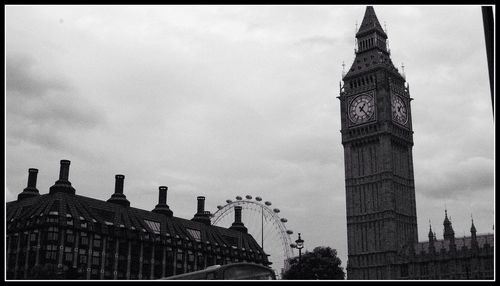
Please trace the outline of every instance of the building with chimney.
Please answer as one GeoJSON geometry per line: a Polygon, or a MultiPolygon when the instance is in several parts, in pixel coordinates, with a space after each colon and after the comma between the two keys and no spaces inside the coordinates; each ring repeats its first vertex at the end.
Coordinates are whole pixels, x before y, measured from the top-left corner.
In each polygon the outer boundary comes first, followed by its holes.
{"type": "Polygon", "coordinates": [[[235,221],[229,229],[211,225],[210,212],[205,210],[205,197],[201,196],[197,197],[197,212],[191,220],[175,217],[167,202],[167,186],[160,186],[158,204],[150,211],[131,207],[124,193],[124,175],[115,175],[115,191],[107,201],[99,200],[79,195],[69,181],[69,172],[70,160],[61,160],[59,179],[50,188],[48,194],[40,194],[36,186],[38,169],[29,169],[28,185],[18,196],[16,201],[6,202],[6,265],[7,279],[133,279],[155,279],[203,269],[211,265],[238,262],[251,262],[265,265],[269,264],[267,256],[252,236],[248,233],[241,219],[241,208],[235,210],[235,221]]]}
{"type": "Polygon", "coordinates": [[[435,234],[429,233],[429,242],[418,242],[415,190],[412,152],[413,146],[413,137],[410,89],[405,77],[392,63],[388,46],[388,36],[380,24],[372,6],[368,6],[361,24],[356,34],[355,59],[350,69],[343,76],[340,88],[341,133],[344,150],[348,251],[347,274],[349,279],[493,279],[493,235],[477,235],[473,224],[471,228],[471,236],[461,239],[455,238],[451,222],[445,213],[443,240],[437,240],[435,234]]]}

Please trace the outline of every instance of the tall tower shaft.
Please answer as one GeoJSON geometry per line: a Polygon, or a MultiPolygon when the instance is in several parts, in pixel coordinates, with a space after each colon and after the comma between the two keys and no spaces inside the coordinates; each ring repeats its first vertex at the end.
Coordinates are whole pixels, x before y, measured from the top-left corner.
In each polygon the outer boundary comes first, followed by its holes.
{"type": "Polygon", "coordinates": [[[348,250],[347,279],[390,279],[396,276],[394,264],[397,258],[397,252],[404,246],[418,241],[412,152],[413,144],[413,137],[409,90],[404,78],[393,65],[387,45],[387,35],[378,20],[372,6],[368,6],[361,24],[356,34],[357,44],[354,62],[348,72],[343,76],[339,99],[341,110],[341,133],[344,149],[348,250]]]}

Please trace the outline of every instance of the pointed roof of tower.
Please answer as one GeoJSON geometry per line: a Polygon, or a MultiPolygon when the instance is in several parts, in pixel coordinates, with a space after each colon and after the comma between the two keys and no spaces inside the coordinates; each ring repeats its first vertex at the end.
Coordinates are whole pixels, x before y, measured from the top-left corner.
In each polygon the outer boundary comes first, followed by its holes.
{"type": "Polygon", "coordinates": [[[429,230],[428,237],[433,237],[433,234],[430,219],[429,221],[429,230]]]}
{"type": "Polygon", "coordinates": [[[449,219],[448,218],[447,213],[447,209],[445,209],[445,218],[443,224],[443,225],[447,226],[445,225],[451,225],[451,223],[449,219]]]}
{"type": "Polygon", "coordinates": [[[478,232],[476,230],[472,216],[471,214],[471,219],[472,223],[470,231],[471,233],[475,232],[474,233],[478,232]]]}
{"type": "Polygon", "coordinates": [[[368,33],[366,32],[371,32],[375,30],[379,32],[379,33],[387,38],[387,36],[379,22],[374,10],[373,6],[367,6],[365,12],[365,14],[359,29],[357,33],[356,32],[356,37],[368,33]]]}
{"type": "MultiPolygon", "coordinates": [[[[387,49],[386,44],[382,40],[379,44],[371,46],[370,48],[360,49],[355,50],[355,58],[351,67],[341,79],[346,80],[374,69],[384,68],[392,73],[396,77],[400,77],[404,82],[405,80],[393,63],[390,57],[390,53],[387,49]]],[[[372,6],[367,6],[365,12],[364,18],[360,27],[356,34],[356,38],[360,39],[365,36],[371,35],[376,33],[387,40],[387,36],[379,22],[372,6]]],[[[356,46],[360,47],[360,41],[356,46]]]]}
{"type": "Polygon", "coordinates": [[[455,234],[451,224],[451,222],[448,218],[447,214],[447,210],[445,208],[445,218],[443,223],[444,227],[444,239],[453,239],[455,234]]]}

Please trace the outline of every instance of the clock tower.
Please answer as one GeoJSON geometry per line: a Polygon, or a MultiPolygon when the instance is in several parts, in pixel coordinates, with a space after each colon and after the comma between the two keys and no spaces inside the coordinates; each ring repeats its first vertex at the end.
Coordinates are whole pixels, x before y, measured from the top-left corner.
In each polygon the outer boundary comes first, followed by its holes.
{"type": "Polygon", "coordinates": [[[368,6],[356,36],[357,47],[355,51],[355,60],[348,72],[343,77],[340,89],[341,127],[342,144],[344,149],[348,251],[347,273],[348,279],[390,279],[396,277],[397,254],[405,246],[418,242],[415,193],[412,155],[413,137],[409,88],[404,78],[393,65],[387,43],[387,35],[378,20],[372,6],[368,6]]]}

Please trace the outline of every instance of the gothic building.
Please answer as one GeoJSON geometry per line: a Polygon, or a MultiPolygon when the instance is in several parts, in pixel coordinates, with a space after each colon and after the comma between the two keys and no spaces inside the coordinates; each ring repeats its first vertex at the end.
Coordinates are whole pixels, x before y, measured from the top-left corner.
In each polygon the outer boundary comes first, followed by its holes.
{"type": "Polygon", "coordinates": [[[428,241],[405,245],[399,252],[395,267],[396,271],[395,275],[392,279],[421,279],[444,280],[458,279],[463,280],[494,279],[494,263],[493,259],[494,255],[494,238],[493,234],[488,234],[478,235],[475,227],[473,221],[470,230],[471,236],[459,238],[455,236],[450,219],[449,219],[445,209],[445,218],[443,224],[443,239],[438,240],[436,234],[429,227],[428,241]]]}
{"type": "MultiPolygon", "coordinates": [[[[368,6],[356,36],[357,45],[354,62],[348,72],[344,74],[340,88],[341,128],[342,143],[344,147],[348,251],[347,273],[349,279],[439,279],[472,277],[462,270],[452,266],[457,260],[478,261],[482,261],[478,253],[483,253],[492,264],[492,236],[486,236],[455,240],[448,217],[445,221],[445,236],[443,241],[437,241],[435,236],[427,243],[418,243],[415,191],[412,153],[413,139],[410,90],[405,78],[392,63],[388,46],[388,37],[377,18],[373,6],[368,6]],[[453,269],[454,272],[437,271],[436,265],[445,265],[442,269],[453,269]],[[430,245],[437,251],[429,250],[430,245]]],[[[491,277],[483,271],[475,276],[482,278],[491,277]]]]}
{"type": "Polygon", "coordinates": [[[196,215],[190,220],[175,217],[167,204],[167,187],[159,186],[159,202],[152,211],[133,208],[123,192],[124,175],[116,175],[115,191],[107,201],[103,201],[78,195],[68,179],[70,160],[61,160],[60,174],[59,178],[46,194],[40,195],[36,185],[38,169],[29,169],[28,186],[18,196],[18,200],[6,203],[7,238],[6,243],[6,261],[7,279],[154,279],[202,269],[215,264],[225,264],[235,262],[252,262],[265,265],[269,264],[267,256],[249,233],[241,220],[241,208],[235,208],[235,223],[228,229],[211,225],[210,212],[204,210],[205,197],[198,197],[196,215]]]}

